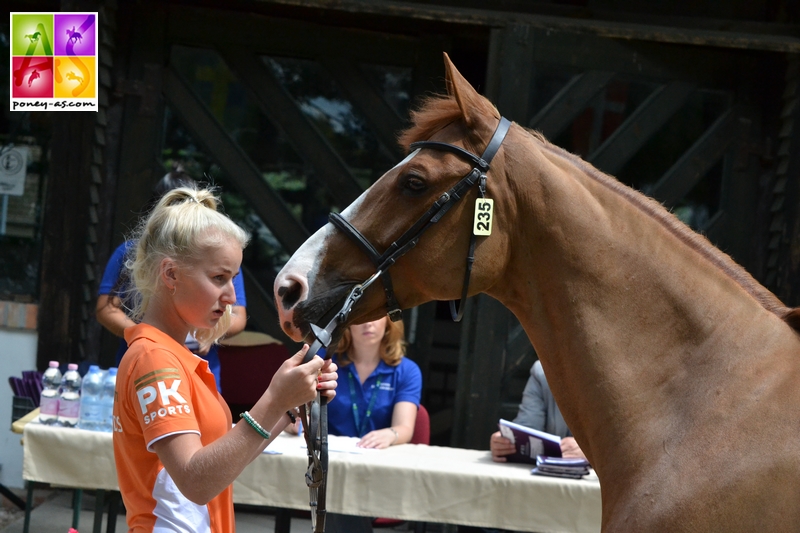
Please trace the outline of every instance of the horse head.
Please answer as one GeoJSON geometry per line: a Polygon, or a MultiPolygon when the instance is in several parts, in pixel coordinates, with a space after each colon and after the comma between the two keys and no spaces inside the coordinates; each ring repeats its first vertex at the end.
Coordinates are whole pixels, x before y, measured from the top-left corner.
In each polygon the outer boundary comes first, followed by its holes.
{"type": "MultiPolygon", "coordinates": [[[[310,323],[323,324],[337,312],[351,289],[374,274],[377,266],[355,241],[329,222],[299,248],[276,277],[274,291],[282,328],[294,340],[308,336],[310,323]]],[[[340,214],[381,255],[429,211],[432,205],[472,170],[472,163],[455,152],[423,148],[415,150],[387,172],[340,214]]],[[[388,267],[395,296],[401,308],[410,308],[432,300],[453,300],[461,297],[478,187],[469,187],[441,218],[435,221],[409,250],[388,267]]],[[[465,80],[445,54],[447,97],[429,97],[413,115],[414,124],[400,136],[400,142],[407,150],[413,141],[427,140],[448,144],[479,155],[491,141],[500,121],[498,110],[465,80]]],[[[510,252],[509,228],[495,222],[492,235],[478,238],[469,288],[469,295],[488,290],[503,270],[510,252]]],[[[380,286],[382,282],[377,280],[364,293],[349,315],[347,324],[374,320],[386,314],[386,296],[380,286]]],[[[495,201],[494,219],[501,220],[513,204],[506,196],[503,156],[501,147],[488,172],[488,196],[495,201]]]]}

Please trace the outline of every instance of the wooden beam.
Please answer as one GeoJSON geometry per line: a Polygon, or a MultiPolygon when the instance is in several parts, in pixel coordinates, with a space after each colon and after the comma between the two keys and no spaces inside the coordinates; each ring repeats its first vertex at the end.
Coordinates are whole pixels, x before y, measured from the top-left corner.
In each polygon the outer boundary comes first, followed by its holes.
{"type": "Polygon", "coordinates": [[[635,154],[683,105],[694,89],[694,85],[683,82],[672,82],[655,90],[594,153],[590,154],[587,160],[603,171],[613,175],[619,172],[622,168],[635,154]]]}
{"type": "Polygon", "coordinates": [[[356,63],[353,58],[330,54],[324,54],[321,58],[322,65],[347,96],[350,103],[360,110],[362,115],[368,119],[372,130],[376,135],[387,157],[391,160],[403,156],[397,142],[397,135],[404,127],[404,121],[368,80],[356,63]]]}
{"type": "Polygon", "coordinates": [[[728,147],[736,140],[740,133],[737,114],[732,107],[724,112],[659,180],[649,194],[668,206],[672,206],[692,190],[696,185],[723,155],[728,147]]]}
{"type": "Polygon", "coordinates": [[[602,91],[603,91],[614,76],[614,72],[594,71],[589,71],[573,77],[533,118],[528,126],[539,131],[546,137],[552,139],[556,137],[573,122],[578,115],[587,107],[589,102],[602,91]]]}
{"type": "Polygon", "coordinates": [[[251,205],[262,220],[267,224],[286,251],[292,253],[309,237],[309,233],[295,218],[280,196],[268,184],[257,167],[216,120],[206,107],[172,68],[166,68],[164,75],[164,93],[168,100],[172,109],[191,133],[196,141],[202,143],[206,151],[224,170],[237,189],[247,196],[251,205]]]}
{"type": "MultiPolygon", "coordinates": [[[[436,302],[432,301],[404,312],[405,332],[408,343],[408,356],[417,363],[421,371],[424,384],[430,384],[430,366],[432,357],[434,333],[436,322],[436,302]]],[[[422,400],[424,404],[428,399],[423,397],[422,400]]]]}
{"type": "Polygon", "coordinates": [[[504,28],[496,28],[492,30],[490,37],[486,96],[495,104],[502,115],[521,124],[526,124],[533,112],[530,108],[531,95],[535,93],[534,79],[537,66],[534,60],[535,54],[535,44],[534,33],[529,26],[518,24],[511,24],[504,28]]]}
{"type": "Polygon", "coordinates": [[[279,128],[286,133],[294,148],[314,169],[319,183],[324,184],[332,196],[342,209],[350,204],[363,192],[363,188],[356,180],[344,162],[323,136],[300,109],[292,98],[258,56],[246,50],[241,50],[226,46],[220,46],[219,51],[223,59],[231,71],[239,80],[265,115],[279,128]]]}
{"type": "Polygon", "coordinates": [[[800,52],[800,40],[797,27],[787,27],[783,25],[759,26],[762,32],[769,30],[783,33],[751,33],[744,31],[673,26],[667,24],[641,24],[633,22],[625,22],[514,12],[494,11],[481,9],[424,4],[416,2],[384,0],[261,0],[265,3],[329,10],[351,13],[409,18],[447,23],[499,27],[514,23],[527,25],[545,30],[557,30],[580,34],[589,34],[607,38],[702,46],[794,53],[800,52]]]}
{"type": "Polygon", "coordinates": [[[161,70],[167,62],[165,40],[166,15],[162,6],[150,6],[149,10],[142,4],[128,11],[135,20],[147,20],[149,24],[141,25],[139,31],[134,32],[130,45],[131,57],[128,70],[122,75],[125,79],[117,79],[115,90],[118,96],[125,95],[125,105],[122,123],[119,163],[119,175],[116,180],[116,195],[114,219],[114,238],[111,249],[123,242],[142,214],[142,209],[151,196],[153,187],[166,172],[160,160],[163,141],[164,108],[161,84],[161,70]]]}
{"type": "Polygon", "coordinates": [[[456,398],[451,446],[475,449],[485,449],[491,434],[495,431],[498,418],[504,359],[504,345],[507,337],[510,311],[498,301],[485,294],[480,294],[468,300],[461,331],[456,398]]]}
{"type": "Polygon", "coordinates": [[[446,91],[445,80],[445,73],[442,52],[450,52],[452,48],[451,36],[443,35],[424,35],[419,40],[418,49],[418,56],[414,67],[412,85],[412,95],[416,97],[437,93],[442,94],[446,91]]]}
{"type": "Polygon", "coordinates": [[[84,269],[86,244],[92,239],[88,233],[90,190],[92,186],[91,169],[95,113],[56,113],[52,120],[49,160],[53,174],[47,185],[42,207],[45,213],[42,237],[38,317],[37,322],[37,369],[45,370],[50,359],[57,359],[64,363],[79,363],[86,356],[96,358],[97,354],[81,354],[82,334],[81,330],[82,310],[85,300],[95,296],[84,294],[82,281],[87,276],[84,269]]]}
{"type": "Polygon", "coordinates": [[[631,77],[636,79],[673,80],[677,79],[693,82],[700,86],[725,90],[735,83],[739,72],[757,69],[763,58],[762,53],[745,53],[733,54],[729,51],[721,48],[674,45],[644,41],[630,41],[604,38],[595,35],[570,33],[565,31],[534,29],[533,36],[535,42],[533,59],[541,70],[551,65],[559,70],[574,69],[575,74],[586,71],[601,70],[631,77]],[[691,61],[686,61],[687,56],[693,57],[691,61]]]}
{"type": "Polygon", "coordinates": [[[169,8],[169,37],[173,43],[194,46],[207,47],[217,45],[229,45],[238,50],[258,54],[317,59],[326,48],[333,47],[340,53],[359,61],[407,66],[415,65],[419,53],[418,40],[415,36],[405,36],[361,29],[332,27],[307,21],[270,17],[251,12],[241,13],[182,5],[173,5],[169,8]]]}

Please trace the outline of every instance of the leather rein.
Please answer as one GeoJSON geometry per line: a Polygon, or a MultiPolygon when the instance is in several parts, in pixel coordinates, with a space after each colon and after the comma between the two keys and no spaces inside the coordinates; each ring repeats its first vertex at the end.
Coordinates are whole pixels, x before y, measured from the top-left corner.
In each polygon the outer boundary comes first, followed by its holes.
{"type": "MultiPolygon", "coordinates": [[[[473,185],[478,184],[480,199],[486,198],[486,174],[510,127],[512,122],[502,117],[489,143],[480,157],[460,147],[447,143],[435,141],[422,141],[411,143],[410,150],[417,151],[426,148],[452,153],[472,163],[473,169],[450,189],[441,195],[419,219],[381,254],[376,249],[367,238],[338,213],[330,213],[329,221],[357,244],[376,266],[376,272],[365,281],[353,287],[341,309],[324,328],[309,324],[315,338],[304,359],[304,363],[310,361],[321,347],[328,347],[335,329],[346,322],[350,312],[369,286],[379,279],[383,282],[388,314],[392,321],[401,320],[402,313],[393,291],[393,287],[388,269],[401,257],[416,246],[422,234],[426,231],[466,195],[473,185]]],[[[327,398],[318,393],[314,401],[300,408],[309,460],[305,483],[309,486],[313,533],[325,533],[327,467],[328,463],[327,398]]],[[[462,319],[473,265],[477,234],[473,231],[466,260],[466,267],[460,302],[457,310],[455,301],[450,301],[451,318],[458,323],[462,319]]]]}

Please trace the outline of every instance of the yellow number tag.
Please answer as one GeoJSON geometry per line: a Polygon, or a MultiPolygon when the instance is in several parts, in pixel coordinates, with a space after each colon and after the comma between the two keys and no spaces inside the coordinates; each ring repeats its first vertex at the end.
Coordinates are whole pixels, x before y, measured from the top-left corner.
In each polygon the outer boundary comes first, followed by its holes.
{"type": "Polygon", "coordinates": [[[477,236],[486,236],[490,235],[492,231],[493,209],[493,200],[484,198],[476,198],[473,233],[477,236]]]}

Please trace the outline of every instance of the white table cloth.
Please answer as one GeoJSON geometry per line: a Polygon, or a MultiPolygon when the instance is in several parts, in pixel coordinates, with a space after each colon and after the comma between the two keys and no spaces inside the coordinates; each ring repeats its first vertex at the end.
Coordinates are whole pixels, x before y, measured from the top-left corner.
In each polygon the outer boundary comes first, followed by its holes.
{"type": "MultiPolygon", "coordinates": [[[[502,528],[519,531],[593,533],[600,531],[601,515],[600,485],[593,473],[580,481],[530,475],[530,465],[494,463],[487,451],[407,444],[353,454],[352,440],[331,437],[327,506],[330,512],[431,522],[502,528]]],[[[30,423],[24,427],[24,479],[78,488],[118,490],[111,434],[30,423]]],[[[263,454],[247,467],[234,484],[234,502],[304,510],[308,509],[308,492],[304,479],[307,461],[302,437],[280,435],[268,448],[278,454],[263,454]]]]}

